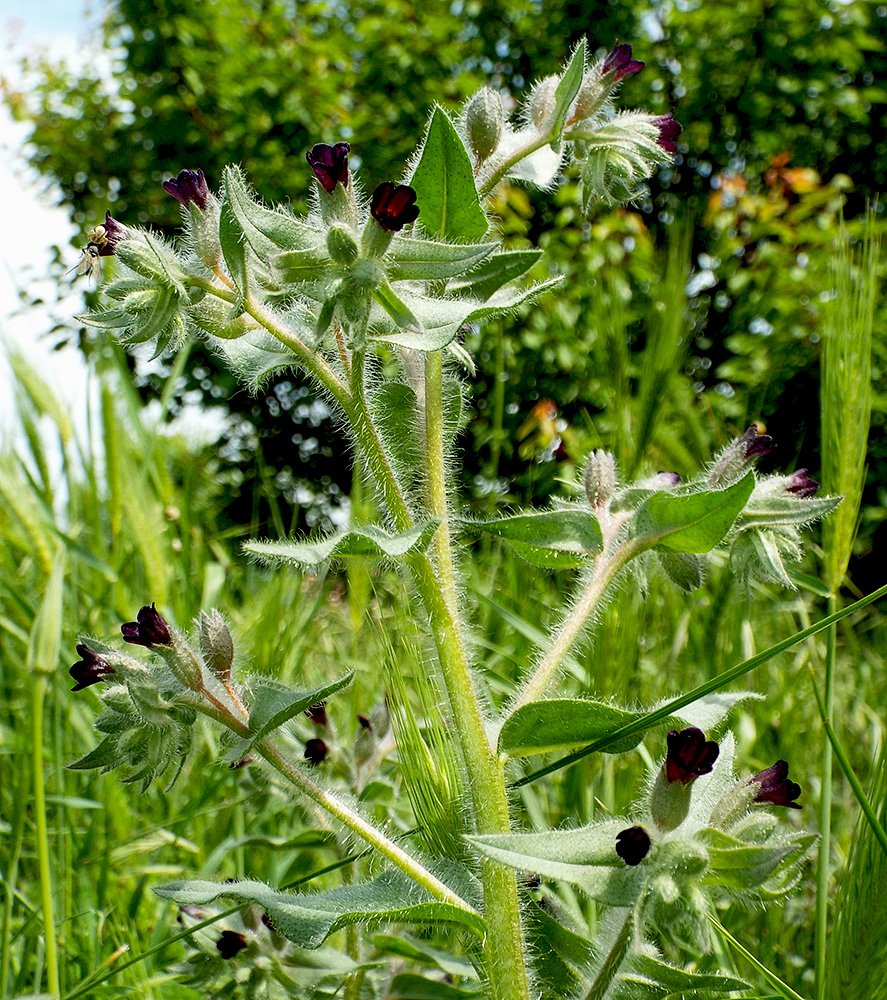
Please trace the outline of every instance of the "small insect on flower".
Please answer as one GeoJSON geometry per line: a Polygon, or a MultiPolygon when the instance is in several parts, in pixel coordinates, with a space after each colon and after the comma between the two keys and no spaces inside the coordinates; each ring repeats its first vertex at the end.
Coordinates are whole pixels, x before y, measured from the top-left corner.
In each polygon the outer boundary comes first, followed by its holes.
{"type": "Polygon", "coordinates": [[[109,242],[105,227],[99,224],[87,234],[87,245],[81,249],[81,258],[76,267],[76,276],[87,275],[95,275],[97,283],[101,280],[102,272],[102,250],[109,242]]]}

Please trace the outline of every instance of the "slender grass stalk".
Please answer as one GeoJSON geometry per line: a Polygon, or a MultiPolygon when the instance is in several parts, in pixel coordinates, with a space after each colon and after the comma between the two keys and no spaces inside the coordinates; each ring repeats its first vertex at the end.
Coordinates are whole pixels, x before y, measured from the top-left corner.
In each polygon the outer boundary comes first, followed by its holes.
{"type": "MultiPolygon", "coordinates": [[[[846,573],[856,533],[865,474],[868,433],[872,406],[871,355],[880,242],[874,236],[872,211],[868,212],[864,242],[860,254],[853,254],[843,226],[838,236],[838,254],[833,268],[836,296],[825,325],[821,388],[822,472],[825,491],[841,494],[845,500],[823,527],[824,577],[830,593],[828,608],[833,615],[838,608],[838,592],[846,573]]],[[[824,741],[821,766],[820,840],[817,870],[816,929],[814,952],[816,999],[825,1000],[831,837],[832,774],[833,757],[832,742],[824,741]]],[[[837,635],[834,625],[828,634],[825,668],[824,713],[828,725],[833,723],[837,635]]]]}
{"type": "Polygon", "coordinates": [[[33,797],[35,833],[45,945],[46,971],[48,993],[55,997],[60,997],[60,985],[53,903],[53,890],[46,816],[46,805],[43,760],[43,714],[46,685],[46,675],[37,672],[33,677],[31,689],[31,724],[33,797]]]}
{"type": "Polygon", "coordinates": [[[736,939],[730,933],[715,917],[709,915],[709,921],[718,933],[744,958],[749,962],[768,983],[772,987],[786,1000],[804,1000],[804,998],[785,983],[763,964],[736,939]]]}

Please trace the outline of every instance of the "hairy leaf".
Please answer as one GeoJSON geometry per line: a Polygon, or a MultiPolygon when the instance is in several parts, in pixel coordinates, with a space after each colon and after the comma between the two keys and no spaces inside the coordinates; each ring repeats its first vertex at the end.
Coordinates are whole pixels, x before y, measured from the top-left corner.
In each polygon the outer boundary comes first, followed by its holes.
{"type": "Polygon", "coordinates": [[[399,535],[392,535],[383,529],[375,526],[357,527],[326,538],[311,542],[269,541],[252,541],[244,544],[243,549],[266,563],[286,562],[299,566],[314,566],[333,558],[366,557],[400,558],[414,551],[422,551],[427,547],[440,521],[433,520],[419,525],[399,535]]]}
{"type": "Polygon", "coordinates": [[[433,281],[450,278],[468,271],[493,253],[498,244],[492,242],[476,244],[449,244],[436,241],[420,240],[396,236],[390,247],[391,264],[387,268],[388,280],[418,280],[433,281]]]}
{"type": "Polygon", "coordinates": [[[580,90],[584,77],[587,48],[584,36],[576,46],[570,61],[557,86],[555,93],[555,107],[553,113],[551,125],[552,131],[551,146],[556,151],[560,150],[562,136],[569,111],[580,90]]]}

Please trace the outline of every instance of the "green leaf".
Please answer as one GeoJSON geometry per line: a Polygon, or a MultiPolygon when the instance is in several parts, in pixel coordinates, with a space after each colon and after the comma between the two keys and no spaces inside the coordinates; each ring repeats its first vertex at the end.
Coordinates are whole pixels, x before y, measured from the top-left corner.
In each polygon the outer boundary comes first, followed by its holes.
{"type": "Polygon", "coordinates": [[[387,322],[386,314],[373,315],[373,321],[377,327],[372,334],[372,339],[424,352],[439,351],[446,347],[455,339],[463,325],[490,317],[502,315],[548,291],[562,283],[562,278],[558,277],[537,284],[525,289],[501,290],[484,302],[461,298],[440,299],[408,292],[405,288],[401,293],[402,299],[422,325],[424,331],[420,333],[398,330],[379,329],[380,320],[387,322]]]}
{"type": "Polygon", "coordinates": [[[373,297],[400,328],[422,333],[422,325],[409,308],[398,296],[387,282],[383,282],[374,290],[373,297]]]}
{"type": "Polygon", "coordinates": [[[154,889],[157,894],[180,905],[208,906],[221,898],[231,898],[256,903],[263,909],[278,932],[299,947],[317,949],[335,930],[357,923],[408,923],[437,924],[451,921],[465,926],[482,935],[486,926],[480,916],[435,899],[400,872],[388,872],[369,883],[345,886],[316,894],[297,894],[275,890],[264,884],[250,880],[223,884],[202,880],[174,882],[154,889]]]}
{"type": "Polygon", "coordinates": [[[476,299],[484,301],[511,281],[526,273],[545,253],[541,250],[520,250],[493,254],[483,260],[461,281],[451,286],[452,291],[467,292],[476,299]]]}
{"type": "Polygon", "coordinates": [[[462,274],[490,256],[498,244],[492,242],[476,244],[455,244],[413,239],[396,236],[391,245],[389,252],[391,263],[386,269],[389,280],[417,280],[436,281],[462,274]]]}
{"type": "Polygon", "coordinates": [[[249,717],[250,736],[247,747],[242,750],[239,745],[236,759],[240,760],[253,744],[295,717],[350,684],[354,676],[353,671],[349,672],[325,685],[312,689],[291,689],[268,678],[255,678],[250,685],[253,697],[249,717]]]}
{"type": "Polygon", "coordinates": [[[647,879],[646,866],[627,867],[615,852],[617,834],[633,824],[628,819],[617,819],[576,829],[552,830],[541,833],[482,835],[466,837],[470,847],[483,855],[522,872],[533,872],[547,878],[566,881],[579,886],[599,901],[618,906],[633,906],[637,901],[647,879]]]}
{"type": "Polygon", "coordinates": [[[387,995],[392,1000],[461,1000],[461,998],[487,996],[486,992],[477,987],[458,987],[439,980],[433,980],[411,973],[402,973],[395,976],[391,983],[391,991],[387,995]]]}
{"type": "Polygon", "coordinates": [[[391,456],[395,472],[404,486],[408,488],[421,474],[421,456],[417,423],[417,399],[414,390],[406,384],[387,380],[371,395],[370,406],[374,421],[378,429],[387,453],[391,456]]]}
{"type": "Polygon", "coordinates": [[[743,479],[723,490],[703,491],[683,496],[661,491],[650,496],[639,509],[634,520],[635,536],[647,536],[652,546],[661,551],[680,553],[706,553],[716,546],[725,536],[747,503],[755,484],[754,472],[749,471],[743,479]]]}
{"type": "Polygon", "coordinates": [[[270,262],[281,280],[288,283],[294,283],[323,281],[341,274],[341,268],[332,261],[325,247],[311,247],[283,252],[273,255],[270,262]]]}
{"type": "Polygon", "coordinates": [[[399,535],[391,535],[383,529],[375,526],[357,527],[315,542],[263,541],[252,541],[244,544],[243,549],[266,563],[287,562],[299,566],[315,566],[331,558],[368,557],[400,558],[414,551],[423,551],[428,545],[439,524],[437,519],[419,525],[399,535]]]}
{"type": "Polygon", "coordinates": [[[219,227],[219,235],[222,251],[229,274],[238,292],[243,299],[247,298],[249,293],[248,276],[246,257],[246,244],[241,227],[229,203],[226,201],[221,204],[219,227]]]}
{"type": "Polygon", "coordinates": [[[758,527],[770,527],[778,525],[802,525],[810,523],[823,517],[838,506],[843,498],[839,496],[799,498],[788,496],[759,497],[751,500],[738,518],[736,526],[740,530],[758,527]]]}
{"type": "Polygon", "coordinates": [[[679,969],[649,955],[636,955],[631,958],[631,970],[620,976],[620,981],[639,990],[651,986],[657,987],[663,992],[650,995],[663,996],[676,994],[685,995],[689,990],[703,991],[715,991],[725,993],[749,988],[749,984],[742,979],[718,973],[703,973],[679,969]]]}
{"type": "Polygon", "coordinates": [[[592,512],[578,509],[567,509],[514,515],[483,522],[462,522],[464,527],[500,538],[507,542],[525,559],[535,565],[561,568],[582,566],[587,554],[602,551],[602,535],[598,520],[592,512]]]}
{"type": "Polygon", "coordinates": [[[577,45],[566,69],[557,86],[555,93],[555,107],[552,118],[552,133],[550,145],[556,152],[560,151],[562,137],[568,113],[579,92],[584,78],[586,57],[586,41],[584,36],[577,45]]]}
{"type": "Polygon", "coordinates": [[[175,290],[179,295],[186,296],[185,275],[174,251],[164,243],[163,239],[148,233],[139,233],[137,238],[127,239],[120,242],[115,251],[116,255],[127,267],[153,282],[175,290]]]}
{"type": "Polygon", "coordinates": [[[413,961],[435,966],[449,975],[472,979],[479,979],[477,971],[471,963],[464,958],[458,957],[434,947],[429,943],[407,935],[396,935],[380,933],[373,936],[374,947],[382,953],[395,955],[413,961]]]}
{"type": "Polygon", "coordinates": [[[756,696],[749,692],[717,692],[700,699],[677,714],[651,722],[649,726],[614,742],[606,741],[609,734],[630,723],[644,719],[648,713],[627,711],[605,703],[582,699],[551,699],[529,703],[518,708],[505,721],[499,733],[498,751],[513,756],[524,756],[576,749],[600,742],[600,752],[624,753],[639,745],[648,729],[662,726],[677,727],[695,726],[708,732],[717,726],[735,705],[742,701],[756,696]]]}
{"type": "Polygon", "coordinates": [[[240,168],[228,165],[224,170],[223,185],[227,200],[246,239],[257,253],[263,257],[283,249],[308,249],[320,240],[320,235],[294,217],[280,210],[266,208],[257,201],[240,168]]]}
{"type": "Polygon", "coordinates": [[[426,232],[440,239],[456,241],[477,241],[487,233],[488,224],[477,193],[470,157],[458,133],[447,115],[439,106],[433,112],[419,161],[409,183],[416,192],[420,212],[419,219],[426,232]]]}

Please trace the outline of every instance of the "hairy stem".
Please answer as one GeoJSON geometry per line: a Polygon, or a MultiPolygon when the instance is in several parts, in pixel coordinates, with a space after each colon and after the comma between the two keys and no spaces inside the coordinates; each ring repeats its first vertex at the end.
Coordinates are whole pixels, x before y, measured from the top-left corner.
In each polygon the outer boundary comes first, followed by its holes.
{"type": "Polygon", "coordinates": [[[346,804],[314,782],[297,767],[288,761],[277,747],[267,738],[256,743],[257,751],[295,787],[340,821],[436,898],[468,913],[477,913],[472,907],[411,856],[346,804]]]}
{"type": "MultiPolygon", "coordinates": [[[[415,578],[434,631],[443,675],[470,780],[477,831],[481,833],[506,833],[511,829],[503,767],[487,737],[481,705],[475,690],[460,620],[455,568],[450,534],[444,438],[443,371],[441,354],[427,353],[425,363],[425,431],[428,511],[442,522],[433,541],[434,566],[425,557],[413,561],[415,578]]],[[[483,864],[482,875],[488,931],[485,941],[486,962],[492,997],[496,1000],[526,1000],[530,997],[522,935],[515,873],[490,859],[483,864]]]]}
{"type": "Polygon", "coordinates": [[[518,162],[531,154],[547,145],[551,139],[551,131],[546,131],[516,150],[509,156],[496,165],[492,172],[482,180],[478,187],[478,192],[481,198],[488,196],[518,162]]]}
{"type": "Polygon", "coordinates": [[[563,623],[551,646],[536,667],[513,706],[513,710],[540,699],[556,676],[561,664],[584,629],[589,619],[598,607],[607,589],[617,575],[631,559],[650,546],[646,539],[638,538],[618,546],[610,555],[606,548],[595,560],[591,576],[586,587],[563,623]]]}
{"type": "Polygon", "coordinates": [[[598,974],[586,995],[584,1000],[601,1000],[605,997],[625,958],[632,938],[634,919],[634,910],[629,910],[612,946],[598,974]]]}

